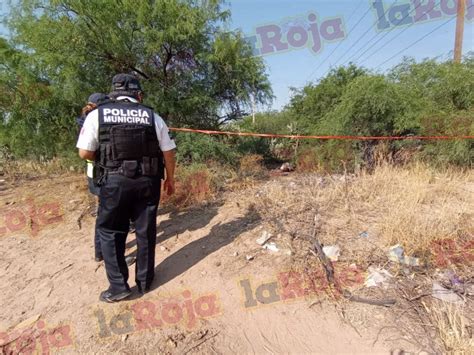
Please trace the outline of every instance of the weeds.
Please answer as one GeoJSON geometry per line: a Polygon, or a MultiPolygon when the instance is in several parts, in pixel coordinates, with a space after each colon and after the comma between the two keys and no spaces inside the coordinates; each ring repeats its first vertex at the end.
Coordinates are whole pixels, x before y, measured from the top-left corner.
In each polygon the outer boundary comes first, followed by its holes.
{"type": "Polygon", "coordinates": [[[454,354],[470,354],[474,348],[474,341],[469,331],[470,324],[465,315],[465,312],[462,306],[450,304],[435,300],[429,304],[423,303],[423,305],[436,331],[438,337],[447,353],[454,354]]]}

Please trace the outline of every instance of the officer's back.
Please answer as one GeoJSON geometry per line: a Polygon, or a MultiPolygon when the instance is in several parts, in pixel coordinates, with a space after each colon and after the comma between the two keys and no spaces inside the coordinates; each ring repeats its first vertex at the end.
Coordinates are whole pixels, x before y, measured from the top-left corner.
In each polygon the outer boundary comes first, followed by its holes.
{"type": "Polygon", "coordinates": [[[135,77],[127,74],[118,74],[113,79],[113,91],[109,95],[111,100],[101,105],[87,116],[77,144],[80,156],[85,159],[94,159],[99,170],[98,176],[100,188],[100,203],[96,224],[110,287],[101,293],[100,300],[107,302],[115,302],[127,297],[132,293],[128,284],[128,268],[125,261],[125,244],[130,220],[136,221],[137,261],[135,278],[139,293],[148,291],[154,278],[154,270],[156,239],[156,218],[161,189],[161,182],[166,168],[165,190],[170,194],[174,192],[174,150],[176,146],[170,138],[166,124],[151,108],[141,104],[142,94],[140,83],[135,77]]]}

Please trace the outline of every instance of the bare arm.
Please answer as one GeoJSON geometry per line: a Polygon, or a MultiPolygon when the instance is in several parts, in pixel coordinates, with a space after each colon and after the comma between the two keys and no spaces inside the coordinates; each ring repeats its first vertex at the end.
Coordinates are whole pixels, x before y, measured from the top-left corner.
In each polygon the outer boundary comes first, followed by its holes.
{"type": "Polygon", "coordinates": [[[175,192],[175,188],[174,177],[176,161],[175,160],[175,149],[172,150],[163,152],[164,159],[165,163],[166,175],[166,179],[164,184],[165,191],[169,194],[167,195],[171,195],[175,192]]]}
{"type": "Polygon", "coordinates": [[[95,153],[96,152],[87,150],[81,149],[79,149],[79,155],[81,159],[87,160],[91,160],[91,161],[95,160],[95,153]]]}

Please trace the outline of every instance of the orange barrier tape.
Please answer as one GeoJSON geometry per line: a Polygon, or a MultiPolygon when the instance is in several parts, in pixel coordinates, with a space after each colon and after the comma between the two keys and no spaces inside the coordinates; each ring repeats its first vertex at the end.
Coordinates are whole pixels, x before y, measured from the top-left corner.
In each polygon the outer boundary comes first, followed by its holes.
{"type": "Polygon", "coordinates": [[[381,141],[394,140],[459,140],[474,139],[474,136],[397,136],[377,136],[373,137],[369,136],[312,136],[294,135],[272,134],[255,133],[245,132],[231,132],[221,131],[203,130],[183,128],[170,128],[171,131],[180,132],[188,132],[212,135],[246,136],[254,137],[273,138],[305,139],[332,140],[377,140],[381,141]]]}

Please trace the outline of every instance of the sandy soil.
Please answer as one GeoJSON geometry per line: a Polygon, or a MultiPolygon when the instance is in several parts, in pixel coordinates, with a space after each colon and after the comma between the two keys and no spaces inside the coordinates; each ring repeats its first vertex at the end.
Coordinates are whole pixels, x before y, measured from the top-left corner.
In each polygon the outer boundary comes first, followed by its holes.
{"type": "MultiPolygon", "coordinates": [[[[155,282],[152,291],[140,298],[135,291],[131,300],[111,305],[98,302],[98,295],[107,285],[103,264],[93,261],[93,233],[94,219],[89,213],[94,210],[94,199],[87,193],[83,176],[69,176],[23,182],[19,187],[9,183],[0,194],[0,285],[0,331],[0,344],[9,344],[1,348],[3,353],[121,353],[125,354],[146,353],[217,353],[221,354],[264,353],[376,353],[385,354],[397,349],[406,349],[411,346],[397,335],[397,329],[390,329],[390,318],[385,308],[356,304],[344,304],[329,300],[321,290],[302,293],[283,284],[283,278],[291,268],[293,256],[288,253],[263,250],[255,241],[262,233],[259,217],[248,204],[239,203],[238,194],[230,194],[222,202],[196,209],[160,214],[155,282]]],[[[133,254],[135,246],[131,234],[128,253],[133,254]]],[[[132,265],[130,285],[134,285],[132,265]]]]}

